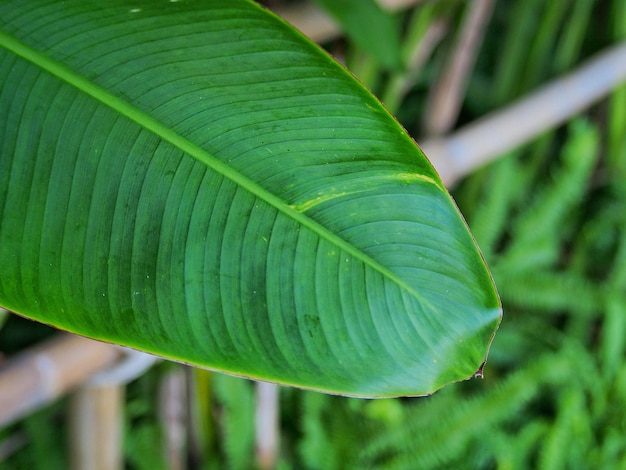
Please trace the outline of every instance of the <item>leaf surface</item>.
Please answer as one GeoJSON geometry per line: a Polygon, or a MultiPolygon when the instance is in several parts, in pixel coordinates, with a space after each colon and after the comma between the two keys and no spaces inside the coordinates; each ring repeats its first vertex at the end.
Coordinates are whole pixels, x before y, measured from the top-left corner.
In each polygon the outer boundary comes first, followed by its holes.
{"type": "Polygon", "coordinates": [[[428,394],[446,384],[472,376],[482,364],[502,313],[490,275],[462,218],[432,167],[402,128],[366,90],[327,55],[279,19],[248,1],[154,2],[94,1],[0,1],[0,305],[20,314],[76,333],[219,371],[338,394],[373,397],[428,394]]]}

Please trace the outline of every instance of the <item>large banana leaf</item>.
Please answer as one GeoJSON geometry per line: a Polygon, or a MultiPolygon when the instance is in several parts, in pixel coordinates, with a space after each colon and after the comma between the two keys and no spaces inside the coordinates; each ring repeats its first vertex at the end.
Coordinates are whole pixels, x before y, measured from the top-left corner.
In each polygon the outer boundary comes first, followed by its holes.
{"type": "Polygon", "coordinates": [[[17,0],[0,2],[0,305],[20,314],[86,336],[133,347],[173,359],[229,373],[335,393],[359,396],[422,395],[479,371],[501,316],[499,301],[486,267],[458,210],[434,170],[403,129],[365,89],[327,55],[276,17],[246,0],[156,1],[17,0]]]}

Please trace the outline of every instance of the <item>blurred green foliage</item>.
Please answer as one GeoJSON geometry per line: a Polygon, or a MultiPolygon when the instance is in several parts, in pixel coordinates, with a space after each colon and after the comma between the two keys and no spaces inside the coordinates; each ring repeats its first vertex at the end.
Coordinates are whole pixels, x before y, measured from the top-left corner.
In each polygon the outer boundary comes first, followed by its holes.
{"type": "MultiPolygon", "coordinates": [[[[603,102],[571,122],[477,171],[453,192],[490,266],[504,303],[505,317],[493,344],[483,379],[451,385],[429,398],[370,401],[337,397],[285,388],[281,390],[281,448],[279,469],[427,469],[431,468],[506,469],[626,469],[626,221],[626,85],[603,102]]],[[[519,0],[497,2],[459,120],[468,122],[521,96],[547,80],[568,71],[602,47],[626,38],[626,3],[621,0],[519,0]]],[[[448,32],[417,72],[381,70],[349,42],[348,64],[367,83],[417,136],[430,90],[451,47],[466,1],[426,1],[401,17],[403,58],[408,61],[433,22],[444,21],[448,32]]],[[[195,408],[205,441],[201,468],[254,469],[254,397],[252,384],[243,380],[197,371],[195,408]]],[[[126,444],[129,469],[163,468],[158,452],[161,435],[155,410],[154,389],[159,367],[129,386],[126,444]]],[[[63,407],[63,401],[1,432],[0,441],[15,432],[26,434],[28,445],[0,464],[5,469],[66,468],[59,447],[66,446],[56,429],[63,407]]]]}

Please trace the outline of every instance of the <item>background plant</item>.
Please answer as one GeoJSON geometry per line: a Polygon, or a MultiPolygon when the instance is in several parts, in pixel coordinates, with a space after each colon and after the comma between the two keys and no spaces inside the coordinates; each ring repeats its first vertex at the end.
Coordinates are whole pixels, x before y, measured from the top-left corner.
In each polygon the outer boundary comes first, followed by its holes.
{"type": "MultiPolygon", "coordinates": [[[[626,468],[626,389],[626,90],[623,86],[599,105],[463,180],[453,192],[490,266],[505,307],[505,319],[493,345],[484,380],[455,384],[426,399],[362,401],[287,389],[281,389],[281,450],[278,468],[626,468]]],[[[626,39],[626,10],[621,0],[574,0],[555,2],[530,1],[496,2],[456,124],[460,126],[518,98],[545,81],[567,71],[603,47],[626,39]]],[[[398,16],[405,61],[414,58],[435,24],[447,30],[416,67],[399,70],[381,66],[367,53],[342,40],[326,44],[332,53],[345,53],[347,64],[393,109],[419,142],[426,134],[430,97],[455,43],[468,3],[457,1],[426,2],[398,16]]],[[[201,390],[194,408],[202,430],[201,446],[190,446],[203,468],[249,468],[254,464],[252,384],[238,379],[193,371],[193,385],[201,390]]],[[[169,366],[162,365],[130,385],[127,400],[127,457],[130,468],[158,468],[165,460],[148,450],[162,436],[154,390],[169,366]]],[[[2,463],[8,468],[63,468],[65,451],[61,433],[49,433],[63,423],[63,401],[2,432],[5,438],[20,431],[29,443],[2,463]]],[[[39,337],[42,328],[11,317],[1,332],[0,343],[8,353],[39,337]]]]}

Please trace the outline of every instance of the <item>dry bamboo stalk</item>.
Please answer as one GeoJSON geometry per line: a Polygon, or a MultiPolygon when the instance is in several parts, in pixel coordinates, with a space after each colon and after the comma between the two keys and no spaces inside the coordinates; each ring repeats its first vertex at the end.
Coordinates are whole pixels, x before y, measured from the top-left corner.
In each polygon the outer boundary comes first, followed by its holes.
{"type": "Polygon", "coordinates": [[[601,52],[572,72],[543,86],[529,96],[525,97],[502,110],[494,112],[462,128],[448,137],[429,139],[418,143],[439,173],[445,185],[451,187],[462,177],[544,132],[561,124],[602,98],[626,81],[626,40],[601,52]]]}
{"type": "Polygon", "coordinates": [[[430,24],[418,44],[417,43],[406,60],[406,72],[392,76],[390,84],[387,88],[386,93],[381,99],[391,112],[395,112],[399,108],[402,101],[418,81],[423,66],[431,56],[436,47],[446,35],[448,28],[448,21],[443,19],[437,19],[430,24]]]}
{"type": "Polygon", "coordinates": [[[448,59],[442,73],[441,79],[436,82],[431,94],[428,110],[425,114],[425,131],[427,135],[438,136],[447,133],[453,126],[456,121],[471,73],[482,42],[483,37],[494,6],[494,0],[475,0],[468,4],[468,9],[459,33],[454,50],[448,59]]]}
{"type": "Polygon", "coordinates": [[[70,449],[71,469],[76,470],[121,470],[123,466],[122,440],[123,426],[124,386],[116,384],[93,387],[85,386],[80,388],[73,394],[70,404],[70,449]]]}
{"type": "Polygon", "coordinates": [[[342,33],[339,25],[327,14],[314,5],[308,2],[306,3],[298,4],[291,6],[284,6],[275,10],[276,14],[295,27],[312,40],[316,42],[323,42],[337,38],[342,33]]]}
{"type": "Polygon", "coordinates": [[[279,385],[263,382],[257,382],[256,385],[255,429],[256,433],[256,458],[259,468],[263,470],[269,470],[275,468],[278,461],[279,437],[279,385]]]}
{"type": "Polygon", "coordinates": [[[145,372],[157,359],[153,356],[137,351],[125,348],[117,347],[123,354],[122,359],[104,368],[86,379],[82,386],[75,392],[69,405],[70,427],[70,449],[71,467],[76,470],[121,470],[123,466],[122,440],[125,385],[145,372]]]}
{"type": "Polygon", "coordinates": [[[29,414],[75,387],[99,370],[115,362],[120,356],[120,350],[114,346],[77,336],[66,334],[59,334],[53,338],[22,352],[4,362],[0,371],[0,427],[5,426],[29,414]]]}
{"type": "Polygon", "coordinates": [[[189,397],[186,371],[181,365],[167,372],[160,382],[159,399],[159,416],[164,436],[164,443],[163,450],[169,470],[183,470],[187,469],[186,460],[187,434],[188,425],[187,404],[189,397]]]}

